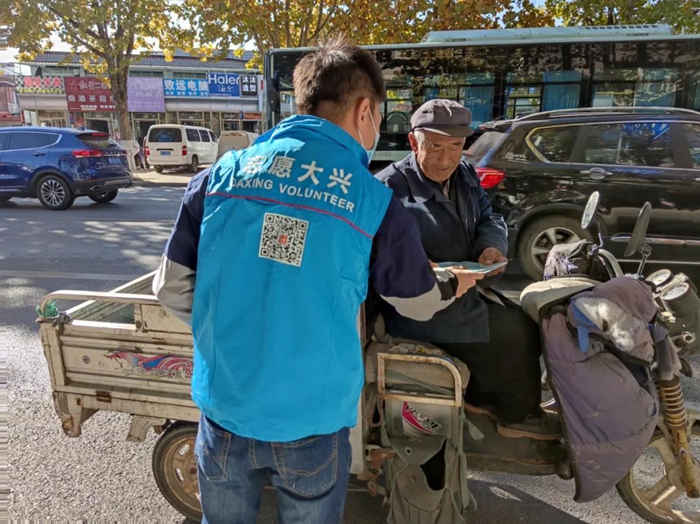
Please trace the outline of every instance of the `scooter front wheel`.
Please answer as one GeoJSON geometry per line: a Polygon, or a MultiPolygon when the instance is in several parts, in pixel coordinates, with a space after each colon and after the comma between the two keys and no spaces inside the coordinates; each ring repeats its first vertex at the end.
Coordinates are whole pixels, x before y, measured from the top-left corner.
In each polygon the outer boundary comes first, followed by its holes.
{"type": "MultiPolygon", "coordinates": [[[[625,503],[638,515],[647,521],[654,524],[683,523],[700,523],[700,500],[687,497],[680,465],[671,445],[661,431],[657,430],[646,449],[635,465],[617,485],[618,493],[625,503]]],[[[690,444],[692,453],[695,458],[695,478],[700,480],[700,463],[697,459],[700,455],[700,434],[694,429],[690,444]]]]}

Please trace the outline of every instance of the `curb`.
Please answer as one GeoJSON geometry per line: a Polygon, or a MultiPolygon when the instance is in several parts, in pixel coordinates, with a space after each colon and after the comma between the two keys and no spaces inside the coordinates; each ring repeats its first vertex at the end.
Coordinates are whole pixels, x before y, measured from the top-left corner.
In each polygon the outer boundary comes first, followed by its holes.
{"type": "Polygon", "coordinates": [[[169,179],[163,180],[155,180],[143,178],[139,173],[132,172],[133,182],[133,186],[156,187],[186,187],[189,182],[191,177],[184,178],[181,180],[173,180],[170,176],[169,179]]]}

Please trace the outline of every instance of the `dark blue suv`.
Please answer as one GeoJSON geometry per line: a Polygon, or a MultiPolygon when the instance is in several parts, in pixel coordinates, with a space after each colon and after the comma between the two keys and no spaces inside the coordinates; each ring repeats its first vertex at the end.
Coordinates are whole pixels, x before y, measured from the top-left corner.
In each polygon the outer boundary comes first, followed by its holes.
{"type": "Polygon", "coordinates": [[[0,129],[0,202],[5,202],[12,198],[38,198],[44,207],[53,210],[64,210],[69,208],[77,196],[86,196],[98,203],[109,203],[117,197],[118,189],[130,187],[134,181],[128,166],[126,151],[104,133],[86,130],[38,127],[12,127],[0,129]]]}

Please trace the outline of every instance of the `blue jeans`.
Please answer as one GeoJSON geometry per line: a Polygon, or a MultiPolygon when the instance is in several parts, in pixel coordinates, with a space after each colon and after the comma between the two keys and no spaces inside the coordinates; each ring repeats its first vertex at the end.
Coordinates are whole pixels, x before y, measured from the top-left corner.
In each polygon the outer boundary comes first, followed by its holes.
{"type": "Polygon", "coordinates": [[[260,505],[262,490],[269,476],[278,493],[278,523],[283,524],[338,524],[342,523],[351,459],[348,428],[330,435],[314,436],[293,442],[273,443],[240,437],[223,429],[202,415],[195,446],[201,502],[204,514],[203,523],[216,524],[255,524],[260,505]]]}

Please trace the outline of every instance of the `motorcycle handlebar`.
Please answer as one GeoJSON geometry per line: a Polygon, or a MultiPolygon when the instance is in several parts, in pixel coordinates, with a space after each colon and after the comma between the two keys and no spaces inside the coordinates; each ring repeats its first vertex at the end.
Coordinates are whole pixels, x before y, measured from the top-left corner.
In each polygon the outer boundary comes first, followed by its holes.
{"type": "Polygon", "coordinates": [[[597,252],[598,256],[603,260],[606,265],[606,267],[611,273],[612,278],[622,276],[625,274],[624,273],[619,263],[613,254],[608,251],[604,249],[600,248],[597,252]]]}

